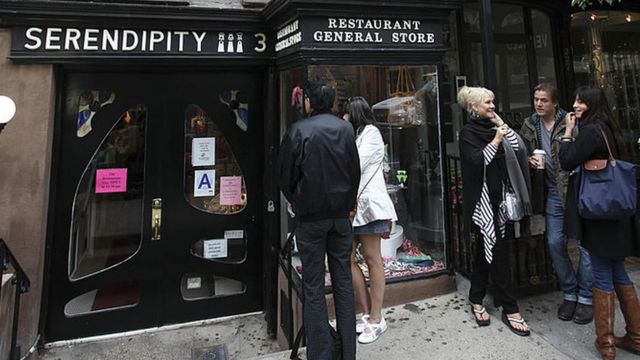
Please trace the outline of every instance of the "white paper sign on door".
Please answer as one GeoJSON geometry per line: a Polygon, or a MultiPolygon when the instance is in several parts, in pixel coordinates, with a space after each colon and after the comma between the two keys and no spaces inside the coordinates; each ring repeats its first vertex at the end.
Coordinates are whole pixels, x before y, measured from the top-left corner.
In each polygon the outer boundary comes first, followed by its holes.
{"type": "Polygon", "coordinates": [[[207,137],[203,138],[196,138],[192,139],[192,166],[211,166],[215,165],[215,137],[207,137]]]}
{"type": "Polygon", "coordinates": [[[227,239],[211,239],[203,241],[203,256],[205,259],[209,259],[224,258],[228,256],[228,243],[227,239]]]}
{"type": "Polygon", "coordinates": [[[227,239],[241,239],[244,237],[244,233],[243,230],[226,230],[224,233],[224,237],[227,239]]]}
{"type": "Polygon", "coordinates": [[[194,197],[215,196],[215,170],[194,170],[194,197]]]}

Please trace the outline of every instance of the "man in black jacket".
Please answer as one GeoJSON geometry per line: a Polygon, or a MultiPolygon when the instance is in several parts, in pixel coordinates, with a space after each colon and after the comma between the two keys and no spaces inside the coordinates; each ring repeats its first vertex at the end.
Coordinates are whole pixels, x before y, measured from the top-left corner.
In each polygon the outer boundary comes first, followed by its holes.
{"type": "Polygon", "coordinates": [[[281,190],[292,206],[298,221],[296,241],[303,268],[303,286],[304,290],[303,317],[307,341],[307,358],[311,360],[329,360],[333,358],[333,349],[324,294],[325,267],[324,262],[326,252],[331,275],[338,333],[342,341],[342,360],[355,359],[356,347],[355,334],[355,314],[354,297],[351,279],[350,259],[352,244],[352,231],[349,212],[355,208],[360,175],[359,161],[353,128],[348,122],[340,119],[331,113],[336,93],[329,81],[309,81],[305,88],[305,110],[311,117],[293,123],[281,142],[278,165],[280,177],[279,182],[281,190]]]}

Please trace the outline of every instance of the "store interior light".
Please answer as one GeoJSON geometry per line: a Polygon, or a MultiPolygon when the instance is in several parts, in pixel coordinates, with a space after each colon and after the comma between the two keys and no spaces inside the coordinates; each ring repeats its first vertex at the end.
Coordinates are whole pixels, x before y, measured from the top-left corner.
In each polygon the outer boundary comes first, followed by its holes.
{"type": "Polygon", "coordinates": [[[625,17],[625,18],[627,22],[631,22],[632,20],[631,14],[627,14],[625,17]]]}

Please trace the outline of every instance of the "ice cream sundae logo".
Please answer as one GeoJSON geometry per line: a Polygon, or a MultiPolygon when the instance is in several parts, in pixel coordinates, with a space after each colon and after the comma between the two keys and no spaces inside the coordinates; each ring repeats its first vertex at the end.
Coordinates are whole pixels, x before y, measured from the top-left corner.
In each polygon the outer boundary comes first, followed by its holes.
{"type": "Polygon", "coordinates": [[[78,111],[76,119],[77,127],[77,137],[81,138],[89,134],[92,130],[91,122],[95,114],[105,106],[114,102],[115,98],[115,92],[100,90],[93,90],[89,91],[85,91],[80,95],[78,105],[78,111]]]}
{"type": "Polygon", "coordinates": [[[249,123],[249,104],[246,102],[242,102],[242,94],[240,90],[225,90],[219,97],[220,102],[225,105],[229,107],[233,112],[235,116],[236,125],[243,131],[247,131],[249,123]]]}

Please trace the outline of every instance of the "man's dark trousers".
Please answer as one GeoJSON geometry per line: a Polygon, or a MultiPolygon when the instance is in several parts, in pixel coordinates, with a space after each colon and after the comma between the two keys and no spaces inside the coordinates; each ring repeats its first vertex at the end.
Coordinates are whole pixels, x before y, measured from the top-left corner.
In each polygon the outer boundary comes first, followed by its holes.
{"type": "Polygon", "coordinates": [[[330,333],[324,290],[325,272],[325,252],[327,255],[332,282],[333,297],[335,305],[338,333],[342,340],[342,354],[344,360],[350,360],[355,359],[356,350],[355,327],[355,310],[350,261],[353,237],[351,223],[348,218],[311,221],[300,221],[296,231],[296,241],[302,264],[304,294],[303,311],[305,332],[307,339],[307,360],[332,360],[333,340],[330,333]]]}

